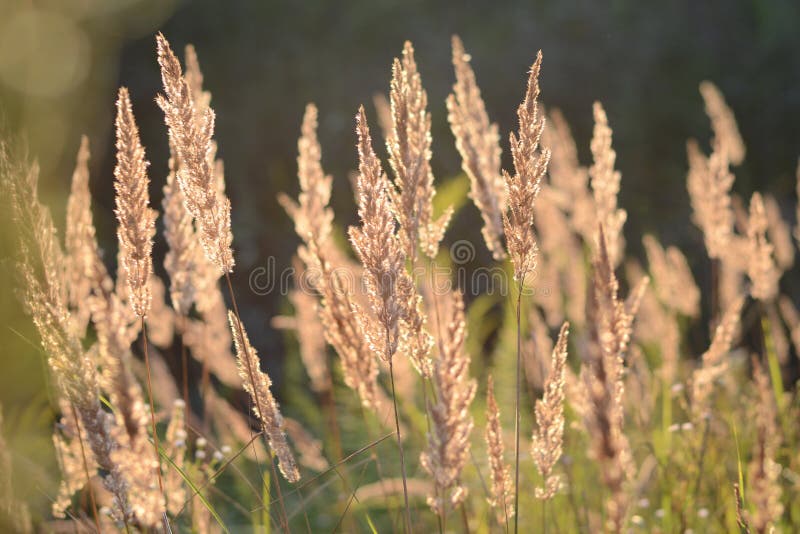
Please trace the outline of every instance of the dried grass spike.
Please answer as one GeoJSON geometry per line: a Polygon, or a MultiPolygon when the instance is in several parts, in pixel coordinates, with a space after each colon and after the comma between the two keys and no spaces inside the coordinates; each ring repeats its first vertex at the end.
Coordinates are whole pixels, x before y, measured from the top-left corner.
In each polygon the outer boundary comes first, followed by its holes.
{"type": "Polygon", "coordinates": [[[257,353],[250,343],[243,326],[233,313],[229,311],[228,316],[235,343],[240,375],[243,381],[245,390],[249,393],[253,401],[255,414],[258,419],[267,438],[270,448],[277,458],[281,473],[289,482],[296,482],[301,478],[292,452],[286,439],[283,428],[283,419],[277,403],[270,390],[272,383],[270,377],[260,370],[260,362],[257,353]]]}
{"type": "Polygon", "coordinates": [[[365,281],[369,300],[375,321],[373,325],[368,322],[364,323],[367,340],[374,351],[387,361],[395,354],[399,340],[399,322],[404,312],[401,300],[401,281],[404,277],[406,256],[395,234],[395,223],[388,191],[388,183],[373,149],[365,114],[362,106],[356,117],[359,159],[358,196],[358,210],[361,226],[349,228],[350,240],[365,270],[365,281]]]}
{"type": "Polygon", "coordinates": [[[428,435],[428,446],[420,457],[421,466],[433,477],[437,490],[436,494],[429,496],[428,503],[437,514],[444,515],[447,509],[457,506],[466,496],[467,489],[460,484],[459,477],[468,458],[470,446],[469,437],[474,423],[468,410],[476,392],[476,382],[469,378],[470,359],[464,348],[466,333],[463,298],[459,292],[453,292],[450,308],[451,316],[443,334],[442,351],[434,365],[433,381],[437,394],[436,403],[430,406],[431,418],[431,429],[428,435]]]}
{"type": "Polygon", "coordinates": [[[164,194],[162,205],[164,213],[164,236],[169,247],[164,260],[164,266],[169,276],[170,282],[169,292],[172,305],[177,314],[184,317],[188,316],[191,307],[198,291],[198,276],[197,271],[200,266],[202,252],[198,245],[192,216],[185,208],[183,195],[177,182],[175,164],[176,156],[170,159],[170,172],[163,190],[164,194]]]}
{"type": "Polygon", "coordinates": [[[730,162],[734,165],[739,165],[744,161],[746,149],[742,139],[733,113],[720,90],[711,81],[702,81],[699,87],[700,92],[704,100],[706,113],[711,121],[714,137],[713,144],[728,155],[730,162]]]}
{"type": "Polygon", "coordinates": [[[747,273],[752,283],[751,290],[753,297],[764,302],[773,300],[777,296],[780,273],[773,258],[774,247],[767,241],[768,222],[763,201],[761,195],[756,192],[751,198],[748,226],[748,252],[747,273]]]}
{"type": "Polygon", "coordinates": [[[784,509],[781,499],[782,491],[780,480],[783,468],[776,460],[781,444],[781,432],[776,423],[777,413],[773,391],[769,378],[758,361],[754,357],[753,366],[754,381],[756,386],[757,400],[753,416],[756,423],[756,436],[751,460],[748,467],[749,500],[753,508],[752,513],[747,513],[750,525],[759,533],[771,532],[774,528],[774,524],[780,520],[784,509]]]}
{"type": "Polygon", "coordinates": [[[567,354],[567,339],[569,331],[569,323],[563,323],[556,344],[553,350],[551,369],[544,386],[544,394],[542,399],[536,402],[535,411],[537,427],[532,436],[531,453],[538,470],[544,480],[544,486],[535,488],[535,496],[539,499],[550,499],[555,495],[558,489],[560,478],[552,472],[555,465],[561,456],[563,447],[565,383],[565,373],[567,354]]]}
{"type": "Polygon", "coordinates": [[[618,266],[624,254],[624,238],[622,234],[622,228],[627,218],[626,210],[618,209],[617,205],[621,178],[620,172],[615,169],[616,153],[612,147],[612,133],[605,110],[599,102],[595,102],[593,106],[593,112],[595,124],[591,144],[591,150],[594,162],[589,171],[595,204],[597,222],[603,225],[605,232],[609,254],[614,266],[618,266]]]}
{"type": "Polygon", "coordinates": [[[485,241],[495,260],[501,260],[506,256],[502,246],[502,215],[506,208],[506,193],[500,162],[501,152],[497,123],[490,123],[474,73],[469,63],[470,57],[465,51],[460,38],[454,35],[452,39],[452,60],[457,81],[453,86],[453,93],[447,97],[448,120],[456,142],[456,147],[462,157],[462,168],[470,179],[470,197],[481,212],[483,223],[482,233],[485,241]]]}
{"type": "Polygon", "coordinates": [[[734,175],[730,172],[726,152],[716,151],[707,159],[698,149],[696,143],[690,142],[687,145],[690,167],[687,177],[687,185],[694,214],[694,221],[703,232],[706,246],[710,259],[721,259],[728,251],[733,235],[734,214],[732,209],[730,191],[734,181],[734,175]]]}
{"type": "Polygon", "coordinates": [[[414,263],[418,247],[422,246],[424,253],[431,258],[435,255],[449,218],[446,212],[444,217],[434,221],[433,217],[434,177],[430,166],[431,150],[431,120],[427,108],[427,94],[424,89],[414,56],[414,49],[410,41],[405,41],[402,57],[393,61],[390,94],[392,118],[392,129],[387,141],[390,164],[394,173],[394,187],[390,190],[394,212],[399,224],[399,239],[406,255],[414,263]]]}
{"type": "Polygon", "coordinates": [[[152,250],[155,227],[156,212],[148,207],[149,199],[147,169],[148,163],[145,159],[144,149],[141,145],[138,131],[133,114],[128,90],[124,87],[119,90],[117,103],[116,132],[117,163],[114,173],[115,177],[116,205],[115,213],[118,221],[118,228],[117,232],[121,255],[122,266],[125,270],[131,304],[137,316],[145,317],[150,309],[151,303],[151,294],[149,282],[152,271],[152,250]]]}
{"type": "Polygon", "coordinates": [[[513,484],[511,479],[509,466],[505,463],[504,452],[503,431],[500,420],[500,414],[494,393],[494,385],[492,375],[488,377],[486,406],[487,414],[487,420],[485,434],[491,477],[491,496],[489,503],[495,510],[499,524],[507,524],[514,513],[513,500],[513,484]]]}
{"type": "Polygon", "coordinates": [[[102,260],[101,251],[97,242],[91,209],[91,195],[89,187],[89,171],[88,164],[90,156],[89,141],[86,136],[82,136],[72,180],[70,195],[68,199],[65,232],[66,271],[69,303],[74,310],[73,320],[81,337],[84,333],[89,319],[90,311],[87,305],[87,299],[93,290],[109,290],[112,284],[102,260]]]}
{"type": "Polygon", "coordinates": [[[539,147],[545,121],[538,107],[538,99],[540,92],[538,80],[542,61],[542,54],[540,50],[530,72],[525,98],[517,111],[519,122],[519,130],[518,135],[511,133],[510,138],[511,151],[515,170],[514,176],[503,170],[508,208],[503,214],[503,223],[508,252],[514,266],[515,278],[520,284],[525,284],[525,278],[535,271],[538,249],[533,230],[534,214],[534,205],[541,188],[541,182],[546,172],[550,156],[549,150],[539,147]]]}
{"type": "Polygon", "coordinates": [[[180,64],[163,35],[159,33],[157,37],[158,58],[165,95],[158,95],[157,102],[164,113],[171,141],[178,153],[180,164],[177,177],[183,194],[186,208],[195,219],[198,225],[200,241],[207,257],[222,273],[232,272],[234,265],[230,224],[230,202],[222,190],[219,175],[213,167],[213,155],[215,151],[213,139],[215,115],[211,108],[205,108],[198,114],[198,104],[194,102],[192,92],[182,73],[180,64]]]}

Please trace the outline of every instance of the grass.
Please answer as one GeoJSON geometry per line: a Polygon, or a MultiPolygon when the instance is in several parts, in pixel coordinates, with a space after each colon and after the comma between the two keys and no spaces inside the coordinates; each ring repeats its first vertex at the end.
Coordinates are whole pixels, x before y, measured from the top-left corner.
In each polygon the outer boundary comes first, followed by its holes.
{"type": "MultiPolygon", "coordinates": [[[[571,136],[558,121],[547,127],[537,99],[541,54],[532,69],[513,144],[514,176],[488,165],[500,142],[485,110],[467,56],[454,57],[459,81],[447,108],[466,173],[447,180],[430,180],[429,127],[422,118],[445,107],[427,101],[409,42],[395,68],[391,97],[396,113],[381,118],[393,154],[388,177],[372,149],[365,115],[360,115],[359,225],[347,244],[329,206],[331,183],[322,170],[314,106],[308,107],[299,144],[300,196],[283,203],[297,227],[305,270],[319,277],[295,289],[310,292],[326,347],[300,358],[301,350],[318,346],[286,305],[285,373],[273,384],[250,345],[231,279],[233,260],[223,176],[203,155],[214,154],[212,111],[198,84],[199,64],[181,68],[163,36],[157,37],[167,96],[159,99],[173,140],[174,170],[191,198],[173,209],[186,209],[183,240],[169,241],[197,293],[189,313],[168,312],[170,322],[181,325],[167,341],[154,342],[153,318],[107,317],[90,306],[97,294],[115,294],[127,307],[134,303],[121,284],[86,278],[91,287],[85,300],[68,298],[79,278],[37,261],[30,250],[50,252],[72,274],[88,247],[62,251],[46,209],[37,203],[33,168],[6,143],[2,144],[2,181],[11,194],[16,220],[36,223],[21,234],[19,262],[25,302],[45,347],[48,409],[42,416],[68,444],[57,452],[61,478],[79,488],[62,508],[49,510],[17,498],[10,485],[31,469],[19,461],[20,443],[0,441],[0,464],[11,467],[0,481],[0,526],[17,531],[76,529],[144,531],[253,532],[502,532],[539,530],[543,532],[652,531],[672,532],[793,531],[800,525],[799,396],[793,379],[799,348],[779,340],[800,340],[800,327],[789,313],[772,322],[762,311],[779,299],[782,278],[793,275],[779,234],[789,235],[791,222],[760,219],[760,195],[735,227],[731,188],[734,170],[725,150],[743,144],[722,95],[703,84],[714,133],[712,155],[690,155],[689,191],[695,216],[711,257],[690,263],[714,265],[713,287],[698,288],[681,252],[649,243],[647,266],[625,253],[622,227],[627,213],[616,204],[619,184],[608,118],[597,103],[591,167],[568,155],[571,136]],[[488,226],[502,206],[509,257],[491,263],[493,277],[475,285],[473,261],[482,242],[468,243],[448,233],[449,255],[435,231],[441,213],[469,216],[468,197],[474,199],[488,226]],[[493,375],[507,454],[495,464],[513,469],[513,490],[495,487],[481,428],[486,419],[486,382],[493,375]],[[553,497],[538,499],[532,488],[543,486],[540,451],[530,449],[536,427],[562,481],[553,497]],[[143,479],[140,459],[127,456],[133,433],[142,431],[152,443],[160,464],[157,480],[143,479]],[[554,384],[547,381],[555,334],[569,321],[568,373],[554,384]],[[535,416],[534,404],[550,386],[564,392],[563,416],[535,416]],[[748,300],[724,333],[704,317],[720,318],[739,295],[748,300]],[[235,321],[209,313],[208,302],[223,299],[225,285],[235,321]],[[213,368],[192,349],[199,343],[224,345],[213,368]],[[431,341],[417,362],[430,361],[430,376],[419,376],[406,355],[431,341]],[[169,415],[173,402],[186,403],[187,423],[176,429],[169,415]],[[109,391],[117,372],[136,378],[129,392],[109,391]],[[309,375],[324,365],[328,391],[311,390],[309,375]],[[419,249],[407,256],[401,237],[412,222],[419,249]],[[209,409],[209,390],[231,406],[224,417],[209,409]],[[548,339],[536,338],[528,317],[541,312],[548,339]],[[131,358],[109,350],[116,339],[131,340],[131,358]],[[157,355],[175,364],[176,377],[150,364],[157,355]],[[209,371],[237,365],[240,384],[209,371]],[[629,298],[645,275],[651,281],[639,303],[629,298]],[[189,382],[188,367],[205,369],[203,384],[189,382]],[[462,290],[469,305],[460,314],[452,292],[462,290]],[[293,433],[283,423],[285,416],[300,422],[305,433],[293,433]],[[99,420],[106,434],[87,434],[85,425],[99,420]],[[536,260],[536,272],[513,283],[511,273],[526,273],[536,260]],[[91,320],[85,329],[72,322],[86,311],[91,320]],[[127,509],[105,489],[129,497],[127,509]],[[116,471],[126,483],[108,487],[116,471]],[[496,186],[503,175],[512,197],[496,186]],[[79,423],[77,433],[68,432],[68,418],[79,423]],[[63,354],[81,354],[81,366],[63,354]],[[372,293],[357,291],[365,278],[372,293]],[[342,302],[332,289],[348,291],[342,302]],[[586,295],[573,291],[585,281],[586,295]]],[[[4,435],[11,436],[30,424],[31,413],[5,414],[4,435]]],[[[66,221],[93,244],[92,214],[88,204],[80,219],[66,221]]],[[[148,205],[135,192],[148,177],[131,175],[131,201],[145,213],[148,205]]],[[[126,250],[135,262],[142,250],[126,250]]],[[[168,270],[174,286],[180,270],[168,270]]],[[[138,224],[121,216],[122,226],[138,224]]]]}

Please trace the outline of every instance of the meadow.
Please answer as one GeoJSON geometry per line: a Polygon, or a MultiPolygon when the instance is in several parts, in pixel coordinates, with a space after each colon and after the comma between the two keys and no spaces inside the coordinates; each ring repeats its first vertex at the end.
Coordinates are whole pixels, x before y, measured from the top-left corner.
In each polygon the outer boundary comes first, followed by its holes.
{"type": "Polygon", "coordinates": [[[274,191],[296,231],[297,251],[288,270],[238,271],[225,171],[215,139],[215,111],[193,46],[176,52],[160,32],[155,39],[163,88],[156,97],[169,146],[169,169],[150,168],[127,87],[116,96],[114,185],[117,249],[101,250],[90,188],[90,141],[80,139],[64,222],[55,222],[37,192],[38,166],[20,139],[0,139],[0,180],[14,223],[16,288],[38,334],[53,421],[53,447],[61,479],[48,514],[36,513],[14,492],[13,452],[0,438],[0,527],[15,532],[793,532],[800,524],[800,408],[795,381],[800,350],[800,311],[782,285],[792,267],[800,232],[779,202],[768,190],[743,198],[733,192],[735,172],[748,155],[733,112],[712,81],[698,86],[712,136],[686,142],[686,184],[693,217],[684,223],[702,234],[706,256],[690,259],[653,233],[640,236],[646,262],[626,252],[624,228],[629,214],[618,200],[623,179],[615,164],[612,117],[595,101],[588,161],[580,161],[578,146],[561,111],[545,106],[538,80],[547,76],[547,50],[531,54],[531,69],[506,82],[519,84],[516,130],[502,134],[484,103],[470,56],[458,36],[452,38],[453,91],[444,102],[429,102],[410,41],[392,62],[389,91],[353,111],[352,144],[359,166],[349,177],[357,209],[356,223],[345,228],[331,207],[333,177],[324,171],[325,152],[316,135],[321,110],[310,102],[297,123],[297,195],[274,191]],[[235,278],[248,279],[250,291],[285,294],[285,311],[267,326],[285,331],[287,354],[260,353],[248,334],[266,326],[249,321],[235,278]],[[446,114],[463,171],[457,177],[435,177],[431,165],[431,113],[446,114]],[[480,213],[481,242],[453,236],[448,223],[464,209],[480,213]],[[495,263],[476,270],[469,265],[479,250],[488,250],[495,263]],[[153,245],[160,240],[168,248],[162,267],[153,265],[153,245]],[[283,375],[271,378],[264,361],[283,358],[283,375]],[[160,206],[149,199],[155,189],[164,193],[160,206]]]}

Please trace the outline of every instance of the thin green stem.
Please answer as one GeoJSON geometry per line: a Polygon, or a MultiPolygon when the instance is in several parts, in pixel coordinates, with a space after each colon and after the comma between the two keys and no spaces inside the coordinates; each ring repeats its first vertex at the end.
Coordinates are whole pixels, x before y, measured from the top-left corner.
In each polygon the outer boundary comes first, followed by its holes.
{"type": "Polygon", "coordinates": [[[145,360],[147,383],[153,437],[154,451],[157,463],[157,476],[162,497],[166,500],[161,472],[161,461],[159,453],[159,441],[155,418],[155,413],[152,389],[151,373],[151,369],[149,357],[146,323],[144,317],[141,317],[142,341],[145,360]]]}
{"type": "Polygon", "coordinates": [[[515,521],[514,530],[515,534],[518,534],[519,518],[519,469],[520,447],[520,399],[522,366],[521,351],[521,303],[524,281],[524,277],[519,280],[519,288],[517,297],[516,314],[517,345],[516,364],[515,407],[515,470],[514,493],[514,517],[515,521]]]}
{"type": "Polygon", "coordinates": [[[547,499],[542,499],[542,533],[546,534],[547,529],[546,516],[546,509],[547,499]]]}
{"type": "MultiPolygon", "coordinates": [[[[395,421],[396,433],[397,441],[400,454],[401,471],[402,475],[404,497],[405,509],[405,530],[406,534],[410,534],[411,522],[410,510],[408,496],[406,471],[403,446],[401,436],[395,389],[395,383],[393,369],[393,354],[389,359],[390,379],[392,390],[392,397],[395,421]]],[[[388,345],[388,329],[387,331],[387,347],[388,345]]]]}

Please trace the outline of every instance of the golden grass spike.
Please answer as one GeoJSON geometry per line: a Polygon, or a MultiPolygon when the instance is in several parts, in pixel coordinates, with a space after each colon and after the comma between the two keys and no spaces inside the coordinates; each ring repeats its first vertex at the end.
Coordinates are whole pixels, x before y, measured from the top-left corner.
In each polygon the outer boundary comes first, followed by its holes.
{"type": "Polygon", "coordinates": [[[544,118],[538,108],[538,99],[540,92],[538,79],[541,68],[542,57],[541,50],[531,68],[525,97],[517,111],[519,122],[519,133],[510,135],[511,150],[515,171],[513,175],[503,170],[506,185],[508,208],[503,214],[503,222],[508,252],[514,266],[515,278],[521,284],[525,284],[525,278],[535,270],[538,248],[533,230],[534,205],[541,188],[540,184],[546,172],[550,156],[549,150],[539,146],[544,126],[544,118]]]}
{"type": "Polygon", "coordinates": [[[781,274],[776,265],[773,256],[774,247],[767,239],[767,232],[769,227],[763,200],[757,191],[752,197],[750,205],[747,235],[748,241],[748,252],[747,273],[752,285],[750,291],[753,297],[764,302],[773,300],[778,294],[778,283],[781,274]]]}
{"type": "Polygon", "coordinates": [[[213,140],[215,115],[211,108],[206,108],[197,116],[198,104],[194,102],[192,92],[182,73],[180,64],[163,35],[159,33],[157,37],[158,59],[161,70],[164,94],[157,97],[157,103],[164,113],[171,141],[177,150],[180,162],[177,178],[183,194],[186,208],[195,219],[198,225],[200,241],[207,257],[222,273],[232,272],[234,265],[230,224],[230,202],[221,187],[219,175],[213,167],[213,154],[215,150],[213,140]]]}
{"type": "Polygon", "coordinates": [[[581,371],[581,375],[587,394],[587,410],[584,415],[584,423],[591,439],[590,456],[599,464],[602,480],[607,489],[606,508],[607,525],[610,530],[621,531],[631,498],[625,486],[632,475],[633,463],[628,439],[624,432],[623,398],[624,394],[623,361],[631,337],[633,320],[647,277],[642,280],[627,302],[623,302],[618,295],[618,283],[605,241],[604,230],[601,225],[598,234],[598,248],[593,263],[592,293],[587,312],[587,323],[590,329],[590,341],[581,371]]]}
{"type": "Polygon", "coordinates": [[[565,322],[562,326],[555,346],[553,350],[550,371],[545,383],[543,398],[536,401],[535,412],[537,427],[532,436],[531,453],[538,470],[544,480],[544,487],[537,487],[535,491],[536,497],[544,500],[552,498],[557,492],[560,481],[560,477],[552,472],[563,451],[565,370],[567,355],[567,339],[569,331],[569,324],[565,322]]]}
{"type": "Polygon", "coordinates": [[[89,319],[88,298],[93,290],[108,290],[111,286],[111,281],[102,260],[102,253],[97,242],[91,207],[91,195],[89,187],[89,171],[88,164],[90,156],[89,141],[86,136],[82,136],[79,150],[76,159],[76,166],[73,173],[70,194],[68,198],[65,231],[65,243],[67,279],[66,281],[70,307],[74,310],[73,318],[79,336],[83,336],[89,319]]]}
{"type": "Polygon", "coordinates": [[[269,376],[260,369],[260,362],[257,353],[250,343],[246,333],[234,314],[229,311],[228,316],[235,343],[240,374],[244,384],[245,389],[253,399],[254,413],[260,422],[269,444],[270,448],[277,458],[281,473],[289,482],[296,482],[301,478],[292,452],[287,442],[283,427],[283,419],[277,403],[272,394],[271,389],[272,382],[269,376]]]}
{"type": "Polygon", "coordinates": [[[782,442],[781,432],[776,422],[777,412],[773,390],[768,376],[756,358],[753,359],[753,376],[756,388],[757,399],[753,415],[756,425],[756,437],[750,462],[748,466],[748,500],[752,507],[752,512],[746,512],[748,522],[757,533],[769,532],[780,519],[783,513],[781,481],[782,466],[775,461],[782,442]]]}
{"type": "Polygon", "coordinates": [[[500,412],[494,394],[494,384],[491,374],[488,379],[486,404],[487,418],[485,437],[487,444],[487,455],[489,460],[491,485],[491,496],[488,503],[496,510],[498,522],[505,526],[514,513],[513,502],[513,494],[514,490],[510,474],[509,466],[505,463],[504,452],[503,431],[500,420],[500,412]]]}
{"type": "Polygon", "coordinates": [[[116,205],[115,212],[118,223],[117,231],[122,263],[121,267],[125,270],[131,304],[137,316],[141,318],[146,316],[151,307],[151,294],[149,282],[152,271],[152,250],[155,227],[156,212],[149,207],[149,181],[146,170],[149,163],[145,159],[144,149],[141,145],[128,91],[125,87],[119,89],[117,104],[116,131],[117,163],[114,172],[115,177],[116,205]]]}
{"type": "Polygon", "coordinates": [[[732,209],[730,192],[735,178],[729,169],[728,155],[723,150],[715,150],[707,159],[701,152],[696,142],[690,140],[687,144],[687,152],[689,163],[689,171],[687,175],[687,185],[693,211],[694,222],[702,230],[709,257],[713,259],[723,259],[729,251],[733,235],[734,214],[732,209]]]}
{"type": "Polygon", "coordinates": [[[624,254],[624,238],[622,234],[622,228],[627,218],[626,211],[618,208],[618,196],[620,188],[621,174],[615,168],[616,153],[612,147],[612,131],[608,124],[608,119],[605,111],[599,101],[593,104],[594,128],[591,144],[591,150],[594,162],[589,171],[594,199],[597,223],[602,224],[604,229],[608,248],[608,253],[614,266],[618,266],[624,254]]]}
{"type": "Polygon", "coordinates": [[[406,255],[400,242],[395,233],[396,227],[388,191],[388,182],[381,168],[380,162],[374,152],[364,111],[362,106],[356,117],[359,158],[358,197],[358,212],[361,223],[360,227],[350,227],[349,234],[352,245],[365,270],[365,279],[372,315],[364,320],[365,334],[373,351],[387,361],[395,354],[399,340],[399,323],[402,313],[402,303],[399,295],[401,280],[404,276],[406,255]]]}
{"type": "Polygon", "coordinates": [[[467,496],[467,488],[460,483],[460,474],[469,456],[470,443],[469,438],[474,423],[468,410],[476,392],[476,382],[469,378],[470,357],[463,348],[466,332],[463,298],[456,290],[448,303],[450,318],[443,333],[442,352],[435,361],[432,379],[437,393],[436,402],[430,406],[431,424],[426,450],[420,456],[421,466],[433,477],[437,492],[428,497],[428,503],[437,514],[444,516],[448,510],[456,507],[467,496]]]}
{"type": "Polygon", "coordinates": [[[700,83],[699,89],[705,103],[705,110],[710,120],[714,134],[713,144],[715,152],[718,149],[726,153],[731,163],[738,166],[745,160],[746,149],[740,134],[734,114],[726,102],[723,95],[716,85],[709,81],[704,81],[700,83]]]}
{"type": "Polygon", "coordinates": [[[470,197],[480,211],[483,221],[482,233],[487,246],[497,261],[506,257],[502,245],[502,215],[506,207],[506,192],[500,162],[501,151],[497,123],[490,123],[474,73],[469,63],[470,57],[465,51],[460,38],[454,35],[452,39],[452,58],[456,79],[452,93],[447,97],[448,120],[455,139],[456,147],[462,157],[462,168],[470,179],[470,197]]]}
{"type": "Polygon", "coordinates": [[[392,131],[386,142],[390,164],[394,173],[394,187],[390,188],[394,213],[399,224],[399,239],[405,253],[413,264],[417,256],[417,250],[420,246],[429,258],[435,257],[452,211],[446,210],[438,220],[433,219],[434,177],[430,166],[431,150],[431,119],[427,109],[427,94],[424,89],[414,56],[414,47],[406,40],[401,57],[393,61],[390,94],[392,118],[392,131]]]}

